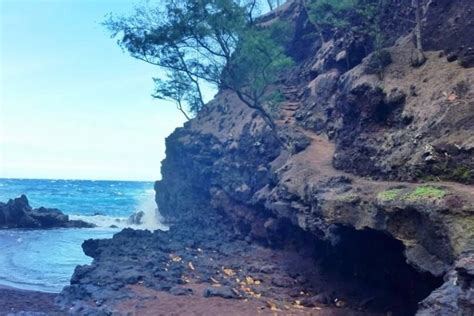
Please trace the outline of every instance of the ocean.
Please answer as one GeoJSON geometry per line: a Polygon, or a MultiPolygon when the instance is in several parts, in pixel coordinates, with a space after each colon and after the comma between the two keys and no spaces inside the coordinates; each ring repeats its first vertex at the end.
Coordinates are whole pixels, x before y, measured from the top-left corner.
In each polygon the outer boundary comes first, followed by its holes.
{"type": "Polygon", "coordinates": [[[15,229],[0,230],[0,284],[26,289],[48,292],[58,292],[69,283],[70,278],[76,266],[90,263],[92,259],[84,255],[81,246],[83,241],[90,238],[98,239],[103,238],[110,238],[115,233],[126,227],[154,230],[158,229],[167,230],[166,226],[162,224],[154,199],[153,182],[113,181],[63,180],[13,179],[0,179],[0,202],[6,202],[10,199],[25,193],[32,207],[58,208],[73,219],[79,219],[96,224],[97,228],[77,229],[65,229],[61,228],[45,230],[15,229]],[[145,211],[145,221],[141,226],[127,224],[127,217],[138,211],[145,211]],[[113,224],[117,228],[110,228],[113,224]]]}

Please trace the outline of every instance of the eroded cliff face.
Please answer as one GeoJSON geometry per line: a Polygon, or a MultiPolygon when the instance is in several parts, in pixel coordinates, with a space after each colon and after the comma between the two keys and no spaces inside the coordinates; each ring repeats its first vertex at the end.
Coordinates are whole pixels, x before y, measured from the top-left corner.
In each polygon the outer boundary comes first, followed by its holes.
{"type": "MultiPolygon", "coordinates": [[[[410,266],[416,268],[427,289],[407,286],[403,290],[419,292],[415,297],[419,301],[438,286],[443,276],[445,283],[419,304],[419,315],[466,315],[474,313],[474,297],[472,281],[474,274],[474,120],[474,70],[470,61],[474,36],[469,30],[472,26],[474,2],[461,0],[451,1],[427,1],[424,38],[428,60],[422,67],[414,68],[410,65],[413,43],[409,25],[395,24],[393,18],[401,15],[411,17],[412,11],[406,9],[406,1],[401,1],[386,18],[393,45],[387,48],[387,64],[381,74],[373,70],[373,55],[366,56],[365,42],[345,34],[336,34],[321,43],[298,1],[290,1],[278,15],[266,16],[267,22],[279,17],[295,25],[295,35],[287,50],[297,62],[275,85],[286,97],[276,114],[279,127],[292,146],[292,153],[283,150],[259,116],[240,102],[231,91],[221,91],[197,117],[175,131],[167,140],[167,156],[162,165],[162,180],[156,183],[156,198],[161,212],[170,224],[179,222],[212,224],[216,218],[229,220],[236,231],[248,240],[277,247],[285,247],[289,232],[302,230],[331,245],[350,261],[356,261],[361,252],[372,259],[365,263],[366,275],[398,286],[412,282],[408,274],[401,280],[394,277],[404,263],[387,267],[390,271],[381,271],[377,253],[370,254],[371,247],[386,236],[401,246],[387,246],[386,251],[400,251],[410,266]]],[[[385,251],[375,247],[374,252],[385,251]]]]}

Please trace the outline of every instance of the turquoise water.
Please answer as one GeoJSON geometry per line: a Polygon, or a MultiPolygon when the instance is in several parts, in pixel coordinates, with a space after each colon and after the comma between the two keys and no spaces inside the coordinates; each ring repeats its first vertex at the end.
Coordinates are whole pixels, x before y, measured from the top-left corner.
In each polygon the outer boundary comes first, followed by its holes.
{"type": "Polygon", "coordinates": [[[95,223],[99,227],[90,229],[67,229],[33,230],[18,229],[0,230],[0,284],[49,292],[59,292],[64,286],[69,284],[69,280],[76,265],[90,263],[91,259],[83,254],[81,245],[84,240],[91,238],[109,238],[124,227],[132,227],[136,229],[167,229],[160,222],[160,218],[154,202],[153,182],[61,180],[36,180],[0,179],[0,201],[5,202],[24,193],[28,198],[32,207],[42,206],[60,209],[74,219],[80,219],[95,223]],[[127,223],[127,217],[137,211],[144,211],[146,220],[144,224],[139,226],[132,226],[127,223]],[[112,224],[119,228],[109,228],[112,224]]]}

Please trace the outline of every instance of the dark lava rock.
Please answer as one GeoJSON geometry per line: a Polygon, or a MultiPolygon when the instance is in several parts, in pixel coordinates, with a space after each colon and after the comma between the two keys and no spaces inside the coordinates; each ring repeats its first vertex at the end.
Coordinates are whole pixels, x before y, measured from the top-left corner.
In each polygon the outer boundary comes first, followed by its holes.
{"type": "Polygon", "coordinates": [[[193,295],[193,291],[191,288],[187,288],[178,286],[173,286],[169,291],[170,294],[178,296],[184,296],[193,295]]]}
{"type": "Polygon", "coordinates": [[[465,68],[469,68],[474,67],[474,50],[472,50],[460,57],[458,61],[459,65],[460,65],[465,68]]]}
{"type": "Polygon", "coordinates": [[[50,209],[42,207],[36,209],[32,209],[25,195],[21,195],[19,198],[11,199],[6,203],[0,203],[0,228],[53,228],[57,227],[70,228],[88,228],[95,227],[95,225],[79,220],[69,220],[69,217],[57,209],[50,209]]]}
{"type": "Polygon", "coordinates": [[[287,277],[282,276],[280,277],[276,277],[272,278],[271,283],[276,286],[279,287],[287,288],[293,286],[295,283],[294,279],[287,277]]]}
{"type": "Polygon", "coordinates": [[[143,211],[139,211],[131,215],[130,216],[127,221],[128,224],[139,225],[143,223],[143,218],[145,214],[143,211]]]}
{"type": "Polygon", "coordinates": [[[322,304],[326,305],[331,303],[333,301],[332,300],[330,295],[326,293],[322,293],[311,297],[306,298],[302,300],[302,304],[303,306],[312,307],[319,305],[317,304],[322,304]]]}
{"type": "Polygon", "coordinates": [[[224,286],[220,287],[209,287],[204,290],[203,295],[205,297],[221,297],[227,299],[231,299],[238,298],[237,294],[229,287],[227,286],[224,286]]]}
{"type": "Polygon", "coordinates": [[[444,284],[434,291],[425,299],[419,304],[418,316],[441,315],[474,315],[474,253],[467,254],[456,262],[453,269],[446,274],[444,284]]]}
{"type": "Polygon", "coordinates": [[[458,59],[458,55],[456,53],[450,52],[452,53],[448,53],[446,57],[447,61],[450,62],[456,61],[458,59]]]}
{"type": "Polygon", "coordinates": [[[377,74],[381,71],[386,67],[392,63],[392,58],[390,52],[386,50],[382,50],[379,52],[373,53],[369,58],[368,62],[364,71],[368,74],[377,74]]]}

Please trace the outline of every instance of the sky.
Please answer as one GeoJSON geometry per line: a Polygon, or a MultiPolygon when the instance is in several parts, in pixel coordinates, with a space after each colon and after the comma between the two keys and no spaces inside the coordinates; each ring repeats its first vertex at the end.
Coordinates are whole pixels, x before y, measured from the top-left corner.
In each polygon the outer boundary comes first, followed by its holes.
{"type": "Polygon", "coordinates": [[[133,9],[134,1],[112,0],[0,0],[0,34],[1,38],[0,55],[0,178],[92,179],[127,180],[155,180],[160,178],[160,163],[165,157],[164,138],[184,122],[184,117],[172,104],[152,98],[153,84],[152,77],[159,77],[160,73],[157,68],[134,59],[120,49],[104,27],[100,24],[108,13],[125,14],[133,9]]]}

